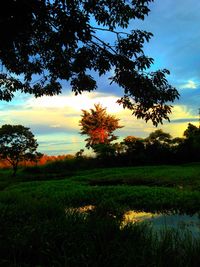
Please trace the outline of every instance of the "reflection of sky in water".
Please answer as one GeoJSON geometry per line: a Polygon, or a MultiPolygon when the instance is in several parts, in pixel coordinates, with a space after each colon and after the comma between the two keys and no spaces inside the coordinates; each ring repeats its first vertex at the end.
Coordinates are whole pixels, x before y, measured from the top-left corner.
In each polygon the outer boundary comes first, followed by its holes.
{"type": "Polygon", "coordinates": [[[157,230],[172,228],[182,230],[188,230],[194,235],[200,235],[200,218],[198,214],[191,216],[185,214],[181,215],[177,214],[164,214],[158,213],[152,214],[154,213],[139,212],[133,211],[129,211],[124,214],[124,222],[127,223],[145,222],[149,223],[157,230]]]}
{"type": "MultiPolygon", "coordinates": [[[[192,216],[184,214],[181,215],[177,214],[167,214],[157,213],[143,212],[139,212],[132,210],[125,212],[123,219],[122,227],[126,225],[128,223],[136,223],[145,222],[149,224],[157,231],[169,229],[174,229],[179,230],[184,232],[184,230],[189,231],[194,237],[200,236],[200,216],[199,214],[195,214],[192,216]]],[[[85,205],[87,206],[83,206],[76,208],[68,208],[67,207],[66,212],[70,211],[71,212],[89,213],[93,211],[94,211],[95,207],[94,205],[85,205]]]]}

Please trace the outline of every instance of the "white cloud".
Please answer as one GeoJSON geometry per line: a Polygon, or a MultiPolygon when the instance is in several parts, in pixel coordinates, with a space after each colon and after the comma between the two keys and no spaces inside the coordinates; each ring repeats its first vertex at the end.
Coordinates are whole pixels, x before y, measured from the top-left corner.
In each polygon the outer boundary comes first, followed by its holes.
{"type": "Polygon", "coordinates": [[[59,124],[52,124],[54,125],[50,125],[50,127],[55,128],[60,128],[62,126],[59,124]]]}
{"type": "Polygon", "coordinates": [[[197,84],[193,81],[192,80],[188,80],[187,83],[183,84],[181,87],[181,88],[188,89],[196,89],[197,88],[197,84]]]}
{"type": "MultiPolygon", "coordinates": [[[[85,137],[81,137],[79,133],[80,131],[79,121],[81,117],[81,109],[88,109],[93,108],[95,103],[100,103],[102,106],[107,108],[108,113],[115,115],[116,117],[120,119],[120,124],[124,126],[124,127],[116,131],[116,135],[120,137],[119,142],[126,136],[131,135],[138,137],[146,137],[157,128],[153,126],[151,122],[146,123],[145,121],[136,119],[130,110],[124,109],[116,103],[118,97],[104,93],[95,93],[89,94],[90,93],[77,96],[72,95],[74,94],[63,95],[52,97],[44,97],[36,99],[31,97],[24,104],[23,109],[17,107],[10,110],[0,110],[1,123],[20,124],[27,126],[34,130],[37,134],[36,138],[48,141],[52,140],[56,143],[63,139],[62,135],[65,135],[64,139],[70,142],[65,149],[72,149],[73,151],[77,151],[85,145],[84,141],[76,141],[79,140],[84,140],[85,137]]],[[[182,135],[187,126],[187,122],[180,122],[180,119],[184,118],[188,118],[188,120],[193,117],[192,110],[188,110],[187,106],[177,105],[173,109],[170,119],[175,121],[173,123],[164,122],[164,124],[157,127],[162,128],[165,132],[169,132],[174,137],[182,135]]],[[[41,146],[42,152],[52,149],[52,144],[41,146]],[[45,146],[47,150],[43,150],[45,146]]],[[[57,149],[61,151],[64,149],[61,145],[57,145],[57,149]]],[[[55,154],[60,152],[51,152],[55,154]]]]}
{"type": "Polygon", "coordinates": [[[74,96],[74,94],[70,93],[68,95],[50,96],[51,97],[46,96],[39,98],[32,98],[28,100],[26,104],[27,108],[31,108],[36,109],[34,108],[47,109],[56,109],[58,110],[65,109],[67,113],[67,111],[70,110],[70,113],[77,112],[75,113],[80,114],[81,110],[84,109],[88,109],[93,108],[94,104],[98,103],[102,104],[102,106],[107,108],[108,112],[114,113],[119,112],[124,109],[116,103],[118,97],[109,94],[103,93],[83,93],[82,95],[74,96]]]}

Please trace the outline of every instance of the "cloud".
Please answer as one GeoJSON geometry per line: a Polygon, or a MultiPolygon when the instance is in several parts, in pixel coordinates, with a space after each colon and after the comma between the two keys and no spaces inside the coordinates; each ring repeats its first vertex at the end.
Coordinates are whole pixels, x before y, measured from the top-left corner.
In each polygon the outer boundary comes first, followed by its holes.
{"type": "Polygon", "coordinates": [[[193,113],[193,109],[190,108],[186,105],[174,105],[174,108],[172,109],[172,113],[170,117],[170,123],[166,123],[161,126],[163,127],[158,126],[158,128],[162,128],[164,131],[169,133],[174,137],[182,137],[184,132],[186,129],[188,125],[188,123],[191,123],[195,125],[198,125],[198,115],[193,113]]]}
{"type": "Polygon", "coordinates": [[[190,89],[196,89],[197,87],[197,85],[194,81],[190,80],[189,81],[181,86],[181,88],[182,88],[185,89],[183,88],[190,89]]]}
{"type": "MultiPolygon", "coordinates": [[[[155,63],[152,68],[155,69],[167,68],[172,72],[168,78],[171,84],[180,89],[181,96],[179,101],[176,101],[170,117],[171,123],[166,122],[158,127],[171,134],[175,137],[182,135],[189,122],[198,125],[198,112],[200,97],[199,79],[200,75],[200,36],[199,25],[200,15],[199,11],[200,7],[200,0],[194,0],[187,1],[179,0],[170,0],[164,1],[160,0],[150,4],[151,11],[144,21],[133,20],[129,28],[130,30],[138,28],[152,32],[155,36],[145,46],[144,50],[147,55],[155,59],[155,63]]],[[[125,126],[115,132],[122,139],[128,135],[146,137],[151,132],[157,130],[150,122],[146,123],[142,120],[138,120],[133,116],[129,110],[125,110],[115,102],[123,92],[123,89],[114,84],[110,85],[108,79],[112,74],[113,70],[101,77],[94,73],[98,86],[98,92],[86,93],[76,97],[72,94],[68,82],[63,88],[63,94],[58,96],[35,98],[27,94],[15,93],[15,98],[11,103],[3,102],[0,103],[0,124],[20,124],[30,127],[40,142],[42,149],[51,153],[51,151],[64,151],[70,149],[74,151],[84,145],[84,141],[85,137],[79,134],[80,129],[79,122],[81,114],[81,109],[92,109],[95,103],[100,103],[105,107],[107,107],[107,111],[120,119],[120,124],[125,126]]],[[[104,32],[100,32],[108,41],[112,38],[111,35],[104,32]]]]}
{"type": "Polygon", "coordinates": [[[169,122],[172,123],[177,123],[175,124],[182,123],[188,123],[195,122],[195,123],[199,121],[199,119],[197,118],[182,118],[180,119],[174,119],[169,122]]]}
{"type": "Polygon", "coordinates": [[[176,81],[184,77],[187,81],[192,78],[190,77],[199,78],[200,60],[200,36],[199,25],[200,15],[199,11],[200,7],[200,1],[196,0],[185,1],[181,0],[171,0],[163,1],[161,0],[153,2],[150,7],[151,11],[144,21],[133,21],[130,28],[138,28],[152,32],[154,35],[150,41],[150,42],[145,45],[145,52],[151,57],[155,59],[154,67],[158,68],[168,68],[172,74],[169,77],[173,85],[176,81]]]}
{"type": "MultiPolygon", "coordinates": [[[[144,138],[157,129],[149,122],[147,123],[142,120],[139,120],[135,118],[130,110],[124,109],[116,103],[118,98],[115,94],[95,92],[93,93],[85,93],[79,96],[75,96],[71,93],[65,94],[59,96],[38,98],[30,97],[24,101],[23,107],[18,105],[14,106],[10,109],[4,109],[0,111],[1,124],[9,123],[12,124],[21,124],[25,126],[30,127],[37,139],[39,144],[38,150],[43,153],[50,154],[62,154],[75,153],[81,148],[85,148],[85,136],[80,135],[80,130],[79,121],[81,117],[81,109],[88,109],[93,108],[95,103],[100,103],[102,106],[107,108],[108,113],[114,115],[120,119],[120,124],[124,126],[124,127],[116,131],[116,135],[119,136],[118,142],[123,140],[126,136],[131,135],[144,138]]],[[[187,126],[188,122],[192,122],[197,123],[197,116],[192,107],[183,104],[176,104],[173,109],[170,118],[173,123],[164,122],[164,124],[157,127],[162,128],[165,132],[169,132],[174,137],[182,135],[187,126]]],[[[184,91],[190,92],[194,91],[189,89],[184,91]]],[[[199,90],[194,90],[196,92],[199,90]]]]}
{"type": "Polygon", "coordinates": [[[84,148],[85,144],[84,140],[85,138],[77,133],[75,133],[66,131],[64,132],[53,132],[45,133],[37,135],[37,140],[39,145],[38,150],[43,153],[50,155],[67,154],[75,154],[80,148],[84,148]]]}
{"type": "MultiPolygon", "coordinates": [[[[104,93],[87,93],[79,96],[75,96],[71,93],[52,97],[44,97],[38,98],[30,97],[24,104],[23,110],[16,107],[15,109],[0,111],[0,116],[4,119],[2,123],[21,124],[30,127],[33,132],[38,135],[61,133],[67,132],[79,135],[80,128],[79,123],[81,116],[81,110],[84,109],[88,110],[94,107],[94,103],[100,103],[102,106],[107,108],[107,112],[115,116],[120,119],[120,124],[124,126],[123,128],[117,131],[117,134],[121,136],[131,135],[140,136],[146,136],[155,129],[151,122],[146,123],[142,120],[137,120],[132,114],[130,110],[124,109],[116,103],[118,98],[117,96],[104,93]]],[[[193,110],[184,105],[176,105],[172,111],[171,120],[173,121],[184,118],[194,118],[193,110]]],[[[169,123],[165,124],[169,127],[169,123]]]]}
{"type": "Polygon", "coordinates": [[[29,127],[30,127],[32,132],[36,135],[41,135],[56,134],[69,133],[77,133],[70,127],[63,127],[65,126],[53,127],[52,125],[48,125],[48,120],[46,124],[36,123],[32,123],[25,125],[29,127]]]}
{"type": "Polygon", "coordinates": [[[88,109],[93,108],[94,104],[99,103],[103,105],[101,106],[107,107],[108,112],[114,113],[119,111],[123,109],[123,108],[119,106],[116,102],[118,98],[117,96],[111,94],[95,92],[93,93],[83,93],[82,95],[74,96],[74,94],[70,93],[57,96],[45,96],[40,98],[34,99],[36,98],[30,98],[25,105],[26,105],[27,108],[39,108],[45,110],[49,110],[49,111],[54,109],[58,111],[59,110],[66,109],[66,115],[70,109],[70,114],[74,113],[74,115],[76,114],[80,114],[82,109],[88,109]]]}
{"type": "MultiPolygon", "coordinates": [[[[38,135],[42,135],[50,133],[61,133],[65,132],[77,134],[78,136],[80,129],[79,122],[81,118],[82,109],[90,110],[88,109],[93,108],[95,103],[99,103],[103,105],[102,106],[107,108],[108,113],[115,115],[120,118],[126,117],[130,117],[132,122],[135,118],[131,116],[131,112],[123,109],[123,107],[118,105],[116,102],[118,98],[117,96],[105,93],[94,93],[87,93],[77,96],[75,96],[71,93],[61,95],[52,97],[46,97],[37,98],[31,97],[24,102],[23,108],[16,106],[9,109],[0,111],[0,115],[2,119],[0,124],[21,124],[25,126],[30,127],[34,134],[38,135]]],[[[122,123],[124,124],[124,120],[122,123]]]]}

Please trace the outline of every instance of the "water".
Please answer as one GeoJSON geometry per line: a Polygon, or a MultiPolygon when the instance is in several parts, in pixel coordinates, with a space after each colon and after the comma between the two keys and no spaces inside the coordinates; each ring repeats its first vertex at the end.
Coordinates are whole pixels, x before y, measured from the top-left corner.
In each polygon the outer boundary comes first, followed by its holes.
{"type": "MultiPolygon", "coordinates": [[[[200,215],[198,214],[197,213],[191,216],[186,214],[175,214],[171,213],[167,214],[157,213],[144,212],[140,212],[133,210],[131,210],[124,213],[122,226],[123,224],[123,226],[129,223],[135,223],[146,222],[151,225],[152,225],[155,230],[169,229],[171,228],[173,229],[188,230],[193,234],[191,235],[196,236],[200,235],[200,215]]],[[[92,212],[95,208],[95,206],[91,205],[82,206],[82,207],[67,209],[69,210],[78,212],[83,213],[87,213],[92,212]]]]}
{"type": "Polygon", "coordinates": [[[157,230],[160,230],[164,228],[171,228],[183,230],[188,230],[195,236],[199,235],[200,233],[200,219],[199,214],[195,214],[192,216],[184,214],[170,214],[154,213],[156,214],[145,212],[139,212],[132,210],[133,211],[129,211],[124,214],[124,223],[148,222],[151,225],[157,230]]]}

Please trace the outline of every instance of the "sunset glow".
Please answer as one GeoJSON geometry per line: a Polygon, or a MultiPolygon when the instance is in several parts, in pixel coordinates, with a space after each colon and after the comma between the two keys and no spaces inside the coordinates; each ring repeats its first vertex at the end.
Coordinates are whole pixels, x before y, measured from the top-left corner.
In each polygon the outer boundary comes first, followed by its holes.
{"type": "MultiPolygon", "coordinates": [[[[141,120],[138,120],[132,115],[130,110],[125,110],[115,102],[123,95],[123,89],[113,84],[110,86],[108,78],[112,75],[112,71],[101,78],[96,77],[99,88],[97,91],[76,96],[71,91],[70,86],[64,86],[62,94],[58,96],[35,98],[29,95],[17,94],[13,102],[0,102],[0,111],[1,125],[6,124],[21,124],[30,128],[38,140],[39,144],[39,149],[42,153],[55,154],[62,154],[75,153],[80,149],[85,147],[84,137],[79,134],[80,130],[79,123],[82,109],[88,110],[98,103],[107,108],[107,112],[115,116],[120,119],[120,123],[124,127],[116,131],[120,141],[124,138],[129,135],[140,137],[147,137],[149,133],[157,129],[149,122],[147,123],[141,120]]],[[[199,45],[200,37],[198,28],[200,16],[199,12],[200,6],[200,2],[196,0],[186,1],[177,0],[175,4],[172,0],[163,1],[159,0],[150,5],[151,12],[147,18],[143,21],[134,21],[129,28],[137,28],[146,30],[151,32],[155,35],[145,47],[145,53],[154,59],[154,64],[152,70],[166,68],[170,70],[169,82],[179,90],[180,96],[180,100],[175,102],[170,117],[171,123],[164,121],[163,125],[157,126],[170,133],[174,137],[179,136],[181,137],[189,122],[198,125],[198,109],[200,106],[200,56],[199,45]]]]}

